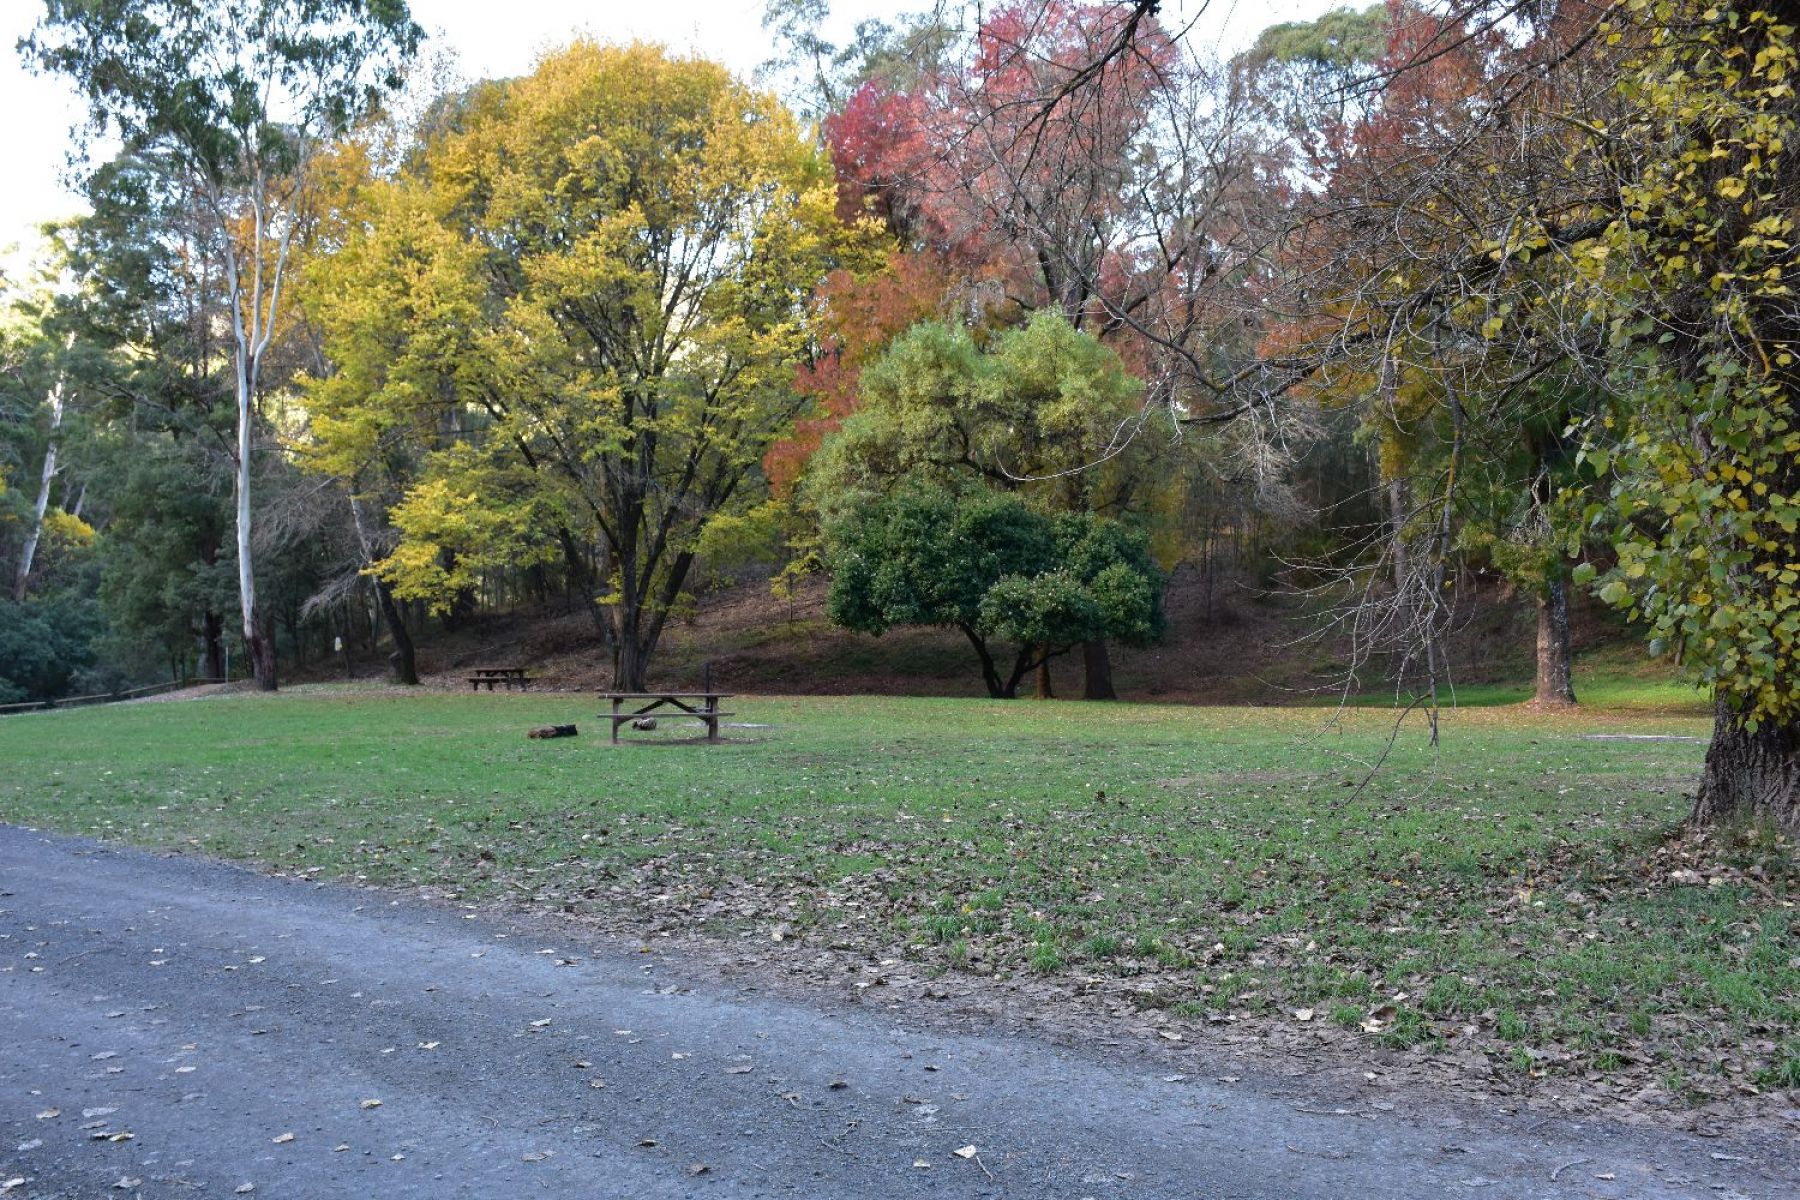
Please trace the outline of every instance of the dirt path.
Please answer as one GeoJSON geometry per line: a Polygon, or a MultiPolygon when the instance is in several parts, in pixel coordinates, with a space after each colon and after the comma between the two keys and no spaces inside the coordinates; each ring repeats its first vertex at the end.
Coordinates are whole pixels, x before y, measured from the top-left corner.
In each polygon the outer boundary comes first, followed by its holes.
{"type": "Polygon", "coordinates": [[[1429,1106],[1365,1112],[1332,1095],[1302,1096],[1270,1079],[1186,1075],[1005,1032],[954,1034],[874,1013],[840,1012],[737,992],[681,960],[456,912],[373,891],[272,879],[214,863],[159,857],[0,826],[0,1195],[7,1197],[433,1197],[916,1196],[1273,1198],[1378,1197],[1790,1197],[1800,1193],[1800,1168],[1773,1146],[1587,1123],[1560,1125],[1429,1106]]]}

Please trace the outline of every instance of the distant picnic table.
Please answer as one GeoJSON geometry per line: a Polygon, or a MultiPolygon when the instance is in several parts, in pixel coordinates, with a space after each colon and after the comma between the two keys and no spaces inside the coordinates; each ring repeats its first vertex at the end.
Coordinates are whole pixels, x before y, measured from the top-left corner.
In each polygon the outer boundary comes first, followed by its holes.
{"type": "Polygon", "coordinates": [[[719,719],[735,714],[720,710],[719,702],[732,694],[709,691],[695,692],[601,692],[601,698],[611,702],[611,741],[620,742],[619,731],[621,726],[665,709],[664,716],[692,716],[706,726],[708,743],[718,743],[719,719]]]}
{"type": "Polygon", "coordinates": [[[483,667],[473,668],[467,678],[472,690],[478,690],[485,685],[491,692],[498,685],[504,685],[510,690],[516,687],[523,690],[530,686],[525,667],[483,667]]]}

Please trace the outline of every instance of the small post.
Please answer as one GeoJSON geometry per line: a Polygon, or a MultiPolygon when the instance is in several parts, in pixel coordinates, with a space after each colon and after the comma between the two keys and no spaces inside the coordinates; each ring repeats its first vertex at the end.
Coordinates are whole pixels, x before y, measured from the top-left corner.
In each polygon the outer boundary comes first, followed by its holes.
{"type": "Polygon", "coordinates": [[[711,674],[711,665],[710,660],[703,660],[703,672],[702,691],[710,696],[712,691],[711,674]]]}

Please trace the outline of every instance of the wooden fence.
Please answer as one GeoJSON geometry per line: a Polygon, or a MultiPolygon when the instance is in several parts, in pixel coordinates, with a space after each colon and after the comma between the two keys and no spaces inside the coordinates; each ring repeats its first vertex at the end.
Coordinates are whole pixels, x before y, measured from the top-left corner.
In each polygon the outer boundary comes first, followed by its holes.
{"type": "Polygon", "coordinates": [[[65,697],[49,700],[0,705],[0,717],[18,713],[103,704],[149,696],[222,681],[204,678],[169,682],[120,691],[65,697]]]}

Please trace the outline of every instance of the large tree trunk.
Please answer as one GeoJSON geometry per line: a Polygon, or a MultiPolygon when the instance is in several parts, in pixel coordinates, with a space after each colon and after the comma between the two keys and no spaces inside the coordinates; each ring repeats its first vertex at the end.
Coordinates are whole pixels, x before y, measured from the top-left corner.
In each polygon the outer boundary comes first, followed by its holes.
{"type": "Polygon", "coordinates": [[[389,634],[397,647],[391,659],[395,681],[404,685],[418,685],[420,681],[417,670],[415,647],[387,582],[377,576],[375,583],[380,610],[389,634]]]}
{"type": "Polygon", "coordinates": [[[1698,825],[1716,825],[1742,820],[1770,821],[1790,836],[1800,836],[1800,720],[1779,724],[1765,722],[1753,732],[1747,728],[1741,714],[1723,699],[1716,705],[1714,730],[1691,820],[1698,825]]]}
{"type": "Polygon", "coordinates": [[[1083,653],[1085,673],[1084,700],[1117,700],[1117,695],[1113,683],[1109,651],[1105,639],[1094,639],[1083,643],[1083,653]]]}
{"type": "Polygon", "coordinates": [[[1560,573],[1555,573],[1537,599],[1536,690],[1534,705],[1541,707],[1573,706],[1577,702],[1572,682],[1572,662],[1568,605],[1567,585],[1560,573]]]}
{"type": "Polygon", "coordinates": [[[1037,667],[1036,674],[1035,698],[1042,700],[1054,699],[1054,690],[1047,647],[1040,647],[1038,651],[1045,656],[1037,667]]]}
{"type": "Polygon", "coordinates": [[[240,375],[236,472],[234,481],[236,497],[236,541],[242,633],[258,688],[264,691],[277,690],[275,649],[258,607],[253,567],[251,493],[250,489],[252,417],[248,387],[240,375]]]}

